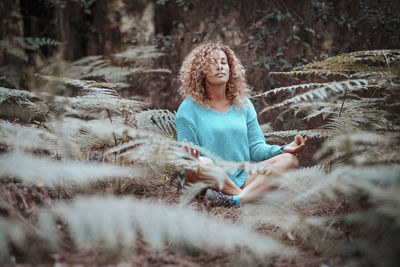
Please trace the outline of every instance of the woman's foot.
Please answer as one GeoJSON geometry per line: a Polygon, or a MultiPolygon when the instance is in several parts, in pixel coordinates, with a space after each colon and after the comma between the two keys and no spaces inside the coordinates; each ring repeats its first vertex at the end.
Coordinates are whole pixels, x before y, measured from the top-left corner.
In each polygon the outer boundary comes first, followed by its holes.
{"type": "Polygon", "coordinates": [[[216,191],[212,189],[207,189],[204,198],[204,203],[212,202],[210,203],[214,206],[231,207],[240,207],[240,198],[237,196],[233,196],[224,194],[218,191],[216,191]]]}

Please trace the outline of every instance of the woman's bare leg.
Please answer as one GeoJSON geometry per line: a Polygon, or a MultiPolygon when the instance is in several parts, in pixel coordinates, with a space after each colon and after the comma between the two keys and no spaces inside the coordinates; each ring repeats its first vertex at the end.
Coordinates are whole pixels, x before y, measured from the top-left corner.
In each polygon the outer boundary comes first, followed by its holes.
{"type": "MultiPolygon", "coordinates": [[[[231,195],[239,195],[242,191],[237,185],[233,183],[229,177],[225,174],[225,178],[223,188],[219,189],[214,177],[211,176],[206,174],[206,172],[190,170],[185,170],[185,179],[184,184],[203,181],[210,184],[213,184],[212,188],[218,191],[221,190],[224,194],[231,195]]],[[[211,166],[213,164],[212,160],[206,157],[199,156],[199,160],[203,163],[210,166],[210,168],[214,168],[217,166],[211,166]]]]}
{"type": "Polygon", "coordinates": [[[232,181],[227,175],[224,181],[224,185],[221,191],[223,193],[229,195],[239,195],[242,191],[242,189],[241,189],[234,183],[232,181]]]}
{"type": "Polygon", "coordinates": [[[290,153],[283,153],[272,158],[259,163],[261,166],[266,165],[270,166],[265,174],[261,175],[249,175],[245,183],[242,187],[242,192],[238,195],[242,204],[250,201],[255,199],[264,193],[274,188],[272,188],[269,182],[279,171],[294,169],[298,167],[298,161],[297,157],[290,153]]]}

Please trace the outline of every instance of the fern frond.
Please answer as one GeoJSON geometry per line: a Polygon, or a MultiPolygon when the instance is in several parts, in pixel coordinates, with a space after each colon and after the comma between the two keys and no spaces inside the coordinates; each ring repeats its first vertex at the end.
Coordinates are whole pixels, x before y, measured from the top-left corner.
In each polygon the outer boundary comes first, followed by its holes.
{"type": "Polygon", "coordinates": [[[50,38],[42,37],[15,37],[19,44],[21,44],[24,49],[26,49],[36,51],[45,46],[54,46],[52,47],[58,46],[64,44],[61,42],[59,42],[50,38]]]}
{"type": "MultiPolygon", "coordinates": [[[[302,194],[308,190],[320,181],[323,183],[326,182],[325,178],[326,174],[325,167],[320,165],[315,165],[317,166],[308,167],[281,173],[279,178],[269,182],[273,185],[277,187],[276,191],[267,192],[258,202],[258,205],[262,203],[266,206],[270,206],[272,204],[269,202],[275,202],[281,208],[285,206],[287,207],[283,210],[287,210],[289,208],[294,208],[290,205],[297,205],[295,198],[302,194]]],[[[282,226],[283,225],[274,223],[276,225],[282,226]]],[[[307,208],[311,208],[308,205],[307,208]]]]}
{"type": "Polygon", "coordinates": [[[59,121],[52,121],[46,124],[46,129],[35,126],[22,126],[4,121],[0,120],[0,143],[6,145],[12,149],[26,151],[45,151],[55,153],[60,157],[77,158],[81,158],[81,149],[87,147],[95,145],[104,145],[115,146],[116,142],[120,143],[128,140],[124,133],[130,128],[124,124],[122,118],[113,118],[113,124],[108,119],[85,121],[79,119],[69,118],[65,118],[59,121]]]}
{"type": "Polygon", "coordinates": [[[37,227],[40,234],[40,238],[46,243],[48,244],[48,247],[51,252],[57,252],[61,251],[61,239],[58,234],[58,232],[57,225],[54,223],[52,215],[46,210],[41,210],[37,212],[37,227]]]}
{"type": "Polygon", "coordinates": [[[386,119],[391,117],[391,112],[384,110],[389,108],[387,104],[390,100],[386,97],[373,99],[366,98],[352,99],[348,95],[348,99],[345,102],[332,99],[331,102],[314,101],[310,102],[299,102],[290,104],[279,116],[284,116],[284,114],[294,111],[294,115],[301,114],[305,120],[309,120],[318,116],[322,116],[322,119],[327,119],[329,122],[320,128],[325,129],[334,129],[338,130],[341,128],[350,126],[354,128],[367,129],[376,131],[381,130],[395,130],[396,126],[393,121],[386,119]],[[332,126],[336,123],[336,127],[332,126]],[[340,123],[341,127],[337,127],[340,123]]]}
{"type": "Polygon", "coordinates": [[[36,118],[43,121],[49,111],[49,107],[45,102],[45,98],[36,94],[26,91],[20,90],[16,90],[0,87],[0,115],[4,118],[10,118],[12,119],[16,117],[21,119],[21,121],[25,122],[29,122],[33,119],[36,118]]]}
{"type": "Polygon", "coordinates": [[[301,135],[303,136],[308,135],[309,138],[329,138],[335,135],[335,131],[331,130],[323,129],[312,129],[308,130],[297,130],[275,131],[271,131],[263,132],[264,135],[268,143],[284,143],[288,141],[289,139],[292,140],[297,135],[301,135]]]}
{"type": "Polygon", "coordinates": [[[283,87],[276,88],[263,93],[258,95],[252,96],[252,98],[261,97],[266,97],[270,95],[274,95],[278,93],[280,93],[284,91],[290,93],[294,93],[297,89],[301,88],[302,89],[309,89],[318,87],[322,87],[327,84],[321,83],[308,83],[306,84],[301,84],[283,87]]]}
{"type": "Polygon", "coordinates": [[[400,74],[399,59],[400,50],[393,49],[395,50],[383,50],[359,51],[328,58],[324,60],[311,63],[304,66],[296,67],[293,71],[287,72],[270,72],[270,75],[278,75],[291,76],[311,74],[320,75],[340,75],[350,79],[359,78],[391,79],[396,77],[400,74]],[[375,66],[378,62],[382,63],[382,66],[375,66]],[[389,70],[388,66],[391,66],[389,70]]]}
{"type": "MultiPolygon", "coordinates": [[[[295,198],[311,188],[313,188],[318,181],[324,181],[325,173],[324,167],[320,166],[313,167],[300,169],[295,171],[283,172],[280,176],[270,180],[270,185],[277,188],[266,193],[254,203],[249,203],[243,206],[243,216],[244,224],[256,227],[261,224],[264,225],[271,225],[274,234],[282,238],[282,236],[294,240],[293,235],[302,240],[307,240],[307,243],[315,245],[320,243],[322,236],[327,235],[332,238],[339,235],[335,229],[327,229],[327,225],[331,223],[332,219],[328,217],[318,216],[313,216],[313,212],[318,209],[306,202],[303,206],[297,204],[295,198]]],[[[331,243],[328,238],[325,242],[325,246],[329,247],[331,243]]],[[[325,202],[320,202],[318,208],[320,208],[325,202]]]]}
{"type": "Polygon", "coordinates": [[[359,196],[361,192],[364,192],[371,197],[371,201],[378,203],[384,203],[384,201],[391,201],[396,200],[385,193],[384,186],[395,189],[400,183],[399,177],[400,165],[396,164],[392,164],[388,165],[369,167],[360,167],[348,166],[339,168],[335,170],[327,177],[323,179],[303,193],[297,196],[293,201],[296,201],[298,205],[302,205],[302,203],[316,203],[319,201],[323,201],[323,198],[327,197],[331,199],[335,199],[339,193],[350,198],[359,196]]]}
{"type": "Polygon", "coordinates": [[[323,86],[318,88],[295,96],[280,103],[265,108],[260,112],[262,113],[271,109],[281,107],[291,103],[296,103],[302,101],[306,101],[311,100],[315,98],[324,99],[328,98],[328,93],[332,93],[336,94],[338,93],[342,93],[346,90],[352,91],[364,89],[368,87],[377,87],[377,81],[371,80],[360,79],[358,80],[349,80],[341,82],[334,82],[322,84],[323,86]]]}
{"type": "Polygon", "coordinates": [[[159,134],[164,135],[171,138],[176,139],[175,116],[176,115],[168,110],[148,110],[146,111],[142,111],[135,114],[135,117],[138,128],[150,131],[159,134]]]}
{"type": "Polygon", "coordinates": [[[190,201],[191,201],[204,190],[210,186],[209,184],[201,182],[196,182],[198,183],[192,183],[185,185],[185,186],[182,191],[182,193],[179,200],[179,205],[182,207],[186,206],[190,201]]]}
{"type": "Polygon", "coordinates": [[[149,45],[151,46],[131,47],[124,51],[116,54],[112,55],[117,58],[122,58],[126,60],[142,61],[146,59],[152,58],[156,58],[165,55],[164,53],[158,52],[158,50],[155,46],[149,45]]]}
{"type": "Polygon", "coordinates": [[[141,101],[112,97],[105,97],[102,95],[95,97],[94,95],[83,97],[71,97],[53,96],[46,93],[36,93],[0,87],[0,104],[5,102],[11,105],[6,107],[4,104],[1,105],[3,114],[8,114],[12,111],[11,115],[19,115],[22,119],[30,121],[35,116],[42,118],[49,115],[49,113],[56,114],[62,114],[65,116],[91,118],[108,117],[103,113],[107,110],[115,114],[121,114],[126,111],[135,111],[142,110],[147,104],[141,101]]]}
{"type": "Polygon", "coordinates": [[[64,183],[69,182],[84,183],[101,179],[120,177],[139,177],[144,176],[141,170],[107,164],[91,163],[83,163],[79,161],[73,161],[69,160],[59,161],[46,159],[30,156],[26,154],[14,152],[0,155],[0,178],[18,178],[29,184],[41,182],[47,185],[56,186],[60,184],[60,182],[64,183]]]}
{"type": "Polygon", "coordinates": [[[67,116],[98,118],[107,117],[103,112],[108,110],[114,114],[121,114],[126,111],[138,111],[143,109],[147,104],[141,101],[115,98],[93,97],[74,97],[70,98],[64,97],[56,97],[55,102],[65,109],[65,116],[67,116]]]}
{"type": "Polygon", "coordinates": [[[100,82],[89,80],[70,79],[70,78],[59,77],[44,75],[37,74],[36,77],[39,80],[47,82],[58,82],[76,87],[82,90],[82,93],[87,93],[85,94],[91,93],[97,96],[119,97],[119,96],[115,89],[120,88],[124,88],[130,85],[123,83],[112,83],[100,82]]]}
{"type": "Polygon", "coordinates": [[[393,50],[374,50],[358,51],[350,53],[349,54],[354,61],[368,61],[366,60],[373,61],[379,61],[385,63],[389,60],[390,62],[399,61],[400,59],[400,50],[396,49],[391,49],[393,50]]]}
{"type": "Polygon", "coordinates": [[[126,125],[120,116],[103,119],[98,119],[87,121],[74,118],[65,118],[61,121],[51,122],[46,125],[54,133],[59,127],[63,127],[63,134],[67,137],[73,138],[81,148],[95,145],[102,146],[106,145],[111,147],[130,140],[129,136],[126,133],[132,128],[126,125]]]}
{"type": "Polygon", "coordinates": [[[187,208],[183,209],[176,208],[156,203],[141,202],[128,198],[117,198],[113,197],[103,198],[98,197],[86,198],[80,197],[68,204],[62,203],[55,206],[53,213],[67,223],[70,234],[78,248],[86,250],[96,247],[101,247],[110,250],[133,247],[136,236],[136,231],[140,232],[144,240],[155,249],[161,249],[168,243],[178,246],[184,244],[186,247],[211,251],[217,249],[232,253],[237,247],[247,249],[258,258],[266,260],[269,256],[278,255],[285,257],[293,257],[294,250],[269,237],[256,234],[245,227],[222,222],[187,208]]]}
{"type": "Polygon", "coordinates": [[[14,245],[12,246],[21,247],[26,244],[26,236],[22,228],[15,222],[6,219],[0,216],[0,262],[5,262],[10,258],[10,253],[9,246],[14,245]]]}
{"type": "Polygon", "coordinates": [[[0,104],[4,103],[5,102],[11,103],[12,102],[19,104],[23,104],[23,102],[27,100],[25,99],[38,100],[42,100],[40,97],[33,93],[27,91],[11,89],[3,87],[0,87],[0,104]]]}
{"type": "Polygon", "coordinates": [[[104,67],[103,65],[103,67],[96,69],[89,73],[92,76],[101,76],[112,82],[121,82],[125,81],[127,77],[132,75],[135,74],[141,73],[145,71],[145,68],[141,66],[132,68],[130,67],[126,67],[108,66],[104,67]]]}
{"type": "Polygon", "coordinates": [[[0,40],[0,49],[6,50],[6,53],[12,54],[18,58],[23,60],[27,62],[28,58],[24,50],[38,51],[41,47],[46,46],[58,46],[63,44],[53,39],[42,37],[15,37],[11,40],[0,40]]]}
{"type": "Polygon", "coordinates": [[[67,74],[69,78],[80,79],[89,76],[98,76],[106,78],[109,82],[122,82],[131,76],[140,73],[152,72],[163,73],[171,73],[170,69],[155,69],[143,66],[150,60],[163,55],[163,53],[158,52],[155,46],[143,46],[139,47],[132,47],[123,52],[112,55],[114,56],[109,61],[100,56],[92,56],[84,58],[70,64],[67,70],[67,74]],[[122,58],[126,64],[125,66],[121,66],[122,58]],[[135,61],[135,65],[131,63],[135,61]]]}
{"type": "MultiPolygon", "coordinates": [[[[358,242],[374,242],[375,235],[370,232],[378,228],[383,219],[388,219],[392,222],[400,218],[397,211],[400,204],[400,199],[398,195],[398,187],[400,183],[400,164],[392,164],[372,167],[357,167],[351,166],[341,167],[328,174],[321,167],[283,173],[281,177],[273,182],[278,189],[267,193],[254,205],[245,206],[244,218],[246,224],[263,223],[269,223],[278,227],[279,232],[295,231],[296,235],[302,236],[315,245],[321,246],[321,239],[328,238],[323,242],[332,243],[325,249],[329,251],[338,237],[342,238],[338,232],[327,225],[343,219],[354,226],[355,221],[368,234],[357,237],[358,242]],[[360,198],[366,198],[368,202],[367,211],[371,211],[367,217],[358,212],[348,213],[346,209],[343,214],[336,215],[332,218],[319,216],[314,214],[321,214],[322,207],[329,207],[333,212],[339,208],[332,209],[345,200],[348,203],[353,203],[359,209],[360,198]],[[374,214],[380,218],[374,218],[370,215],[374,214]]],[[[390,244],[385,243],[379,253],[385,253],[384,250],[393,251],[390,244]]],[[[392,237],[386,236],[390,242],[397,240],[398,234],[392,237]]],[[[392,223],[387,226],[394,230],[398,229],[398,225],[392,223]]],[[[368,248],[362,248],[368,253],[368,248]]]]}
{"type": "Polygon", "coordinates": [[[169,69],[163,68],[156,68],[154,69],[147,69],[142,72],[147,73],[165,73],[170,74],[173,72],[169,69]]]}
{"type": "Polygon", "coordinates": [[[397,151],[400,151],[400,145],[388,145],[384,146],[377,146],[365,148],[357,154],[353,155],[351,159],[357,166],[368,166],[386,164],[400,163],[400,153],[397,151]]]}
{"type": "Polygon", "coordinates": [[[342,158],[355,165],[368,164],[378,164],[381,162],[397,162],[400,156],[396,149],[400,137],[398,133],[389,133],[381,134],[370,132],[353,132],[351,131],[344,134],[339,135],[325,142],[320,150],[315,155],[315,157],[321,159],[324,155],[329,154],[329,156],[324,159],[324,162],[330,162],[335,160],[338,158],[342,158]]]}
{"type": "Polygon", "coordinates": [[[28,150],[26,151],[41,150],[54,151],[52,145],[56,142],[56,138],[53,134],[46,130],[42,128],[35,127],[29,126],[23,126],[16,124],[10,123],[6,121],[0,120],[0,143],[8,146],[13,148],[17,150],[28,150]]]}
{"type": "Polygon", "coordinates": [[[261,123],[260,127],[263,133],[266,132],[272,132],[273,130],[272,124],[269,122],[266,123],[262,124],[261,123]]]}
{"type": "Polygon", "coordinates": [[[94,55],[96,56],[87,56],[73,62],[69,63],[68,67],[65,74],[67,78],[76,79],[80,79],[86,76],[90,76],[90,73],[95,70],[105,67],[109,66],[112,62],[109,60],[104,59],[103,56],[99,55],[94,55]]]}

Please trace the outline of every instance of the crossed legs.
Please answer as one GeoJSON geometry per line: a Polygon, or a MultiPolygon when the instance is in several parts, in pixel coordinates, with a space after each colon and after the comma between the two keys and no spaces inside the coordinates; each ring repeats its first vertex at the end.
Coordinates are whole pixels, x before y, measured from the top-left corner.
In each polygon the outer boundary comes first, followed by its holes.
{"type": "MultiPolygon", "coordinates": [[[[260,167],[269,166],[265,174],[258,174],[248,175],[244,185],[240,188],[230,180],[228,176],[225,177],[224,185],[221,191],[226,194],[239,196],[241,203],[245,203],[255,199],[273,188],[271,186],[268,181],[274,177],[278,172],[298,168],[298,161],[297,157],[290,153],[284,153],[258,163],[260,167]]],[[[206,181],[212,179],[201,173],[190,170],[186,170],[186,176],[185,183],[189,182],[206,181]]],[[[211,159],[199,156],[199,160],[208,165],[213,164],[211,159]]]]}

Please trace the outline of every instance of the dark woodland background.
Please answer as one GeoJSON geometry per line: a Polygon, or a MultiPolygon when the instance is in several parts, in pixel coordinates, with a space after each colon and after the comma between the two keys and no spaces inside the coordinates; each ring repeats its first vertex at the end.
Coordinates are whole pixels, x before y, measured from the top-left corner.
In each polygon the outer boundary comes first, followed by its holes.
{"type": "MultiPolygon", "coordinates": [[[[156,108],[165,108],[176,110],[181,100],[177,92],[177,74],[183,59],[196,44],[208,40],[218,40],[232,47],[242,61],[247,71],[248,82],[254,94],[287,84],[286,80],[268,77],[269,71],[285,71],[297,66],[338,54],[363,50],[400,48],[400,2],[371,0],[357,1],[346,0],[338,1],[290,1],[266,0],[262,1],[184,0],[61,0],[3,0],[0,4],[0,40],[9,40],[15,37],[32,37],[49,38],[63,43],[63,55],[65,60],[72,61],[88,55],[108,55],[122,51],[128,47],[149,44],[156,45],[165,55],[152,61],[147,68],[163,68],[170,69],[172,73],[147,73],[134,76],[130,79],[130,88],[123,91],[123,96],[141,95],[156,108]]],[[[33,58],[23,61],[3,52],[0,52],[0,63],[23,68],[32,64],[33,58]]],[[[40,52],[43,58],[50,56],[61,47],[43,47],[40,52]]],[[[23,73],[19,81],[20,87],[29,90],[27,78],[23,73]]],[[[281,121],[273,120],[274,128],[282,129],[281,121]]]]}

